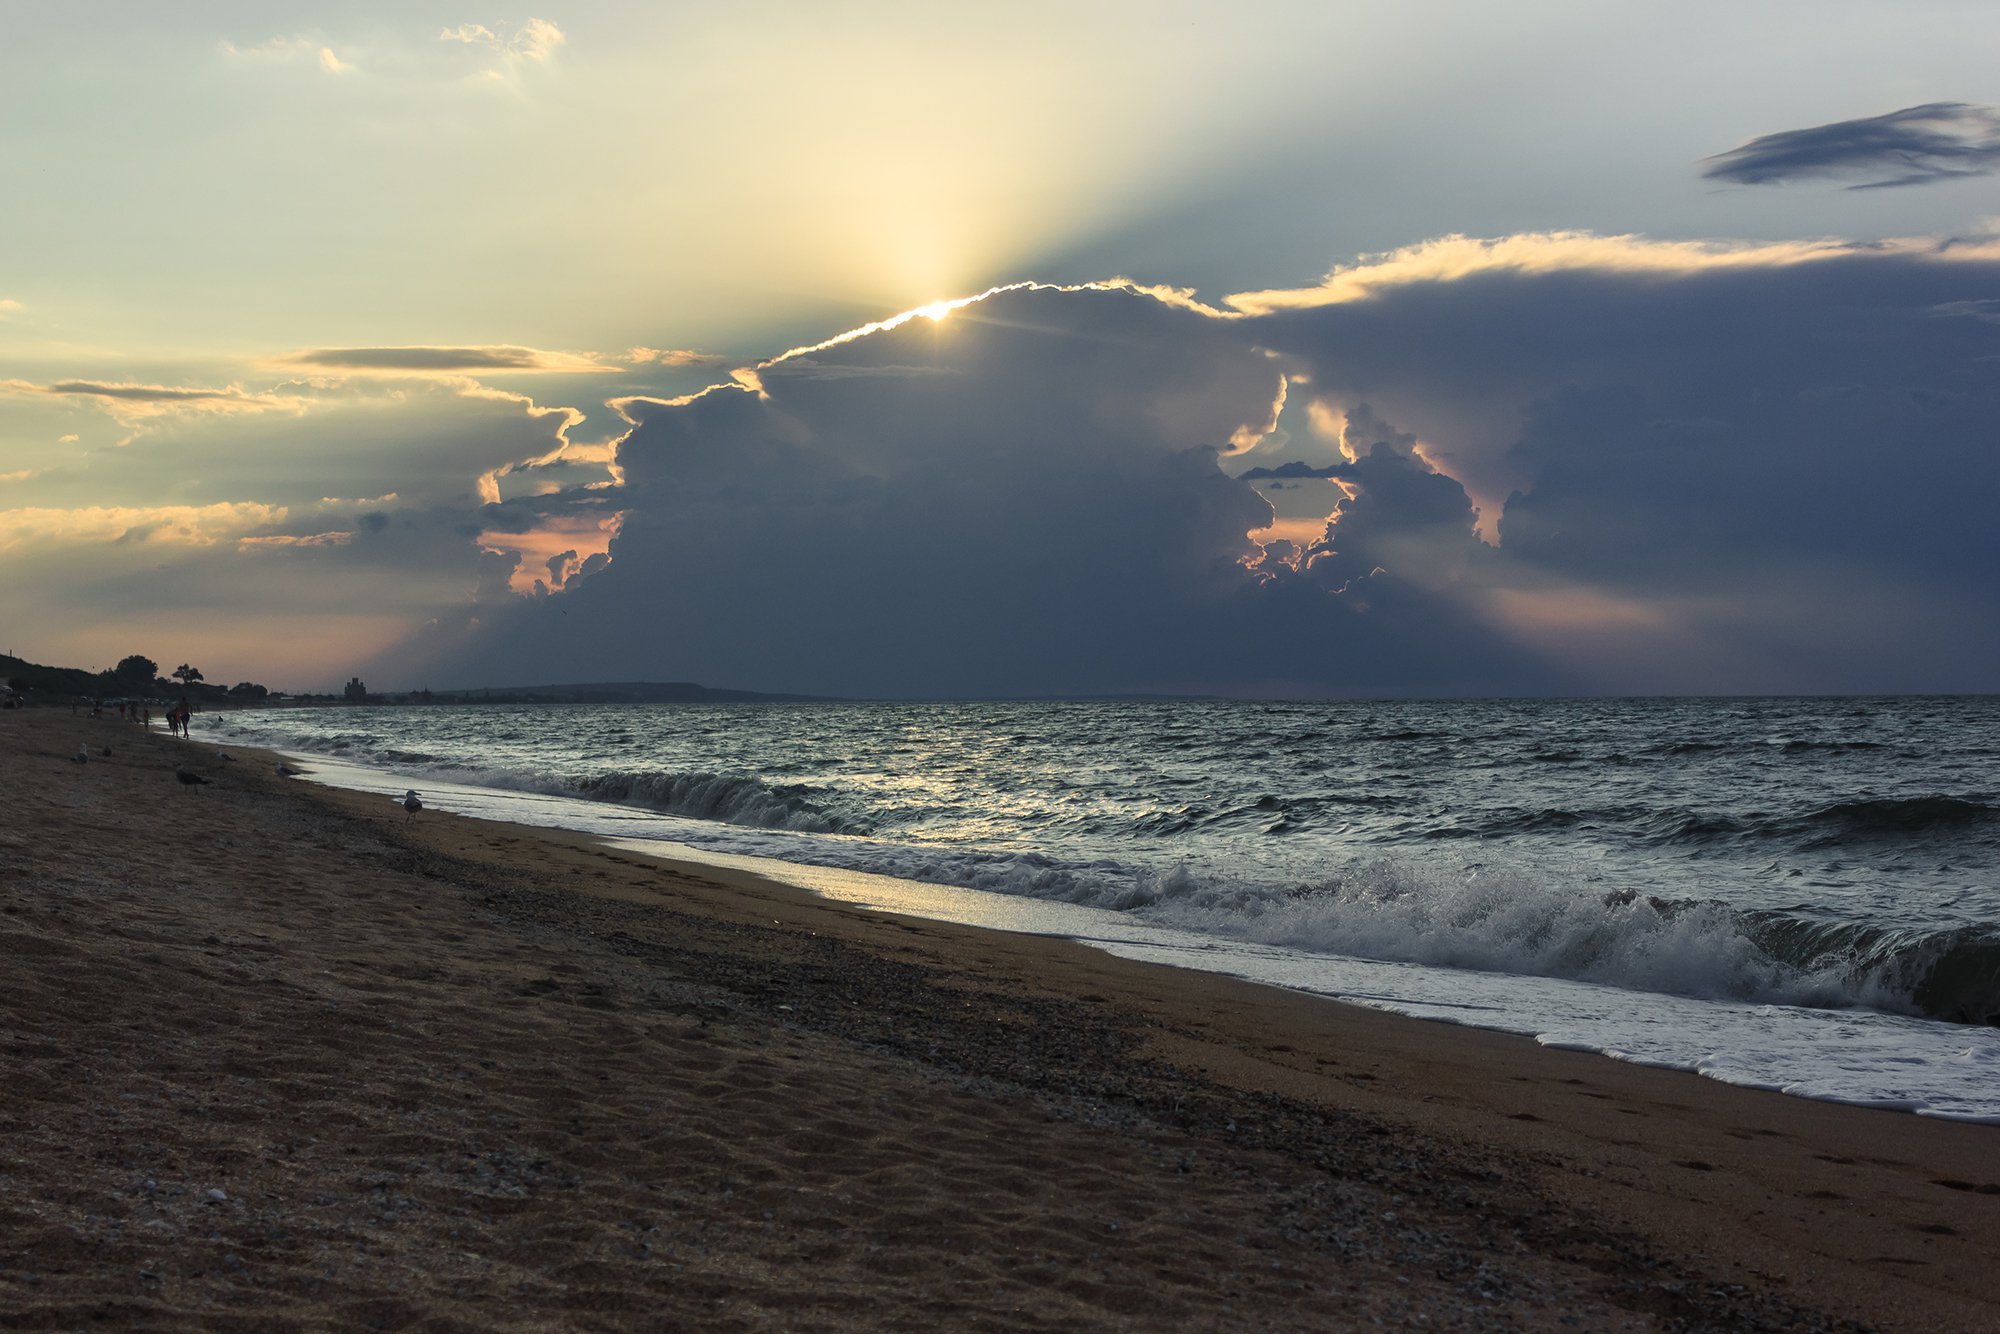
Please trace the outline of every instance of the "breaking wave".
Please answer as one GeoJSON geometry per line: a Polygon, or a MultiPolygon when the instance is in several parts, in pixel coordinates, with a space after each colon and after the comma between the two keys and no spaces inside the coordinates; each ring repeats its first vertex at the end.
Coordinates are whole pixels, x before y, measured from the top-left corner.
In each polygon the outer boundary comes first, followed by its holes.
{"type": "Polygon", "coordinates": [[[710,773],[613,772],[554,784],[550,790],[590,799],[634,805],[674,815],[756,828],[818,833],[864,833],[863,821],[844,819],[829,808],[821,791],[805,784],[773,785],[751,776],[710,773]]]}

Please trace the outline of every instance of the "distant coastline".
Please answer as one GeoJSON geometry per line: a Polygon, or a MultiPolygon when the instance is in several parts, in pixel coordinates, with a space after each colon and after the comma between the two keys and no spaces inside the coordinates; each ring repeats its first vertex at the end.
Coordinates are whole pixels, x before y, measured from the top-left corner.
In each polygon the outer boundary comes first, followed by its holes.
{"type": "Polygon", "coordinates": [[[187,681],[160,675],[150,659],[130,658],[125,663],[142,662],[147,670],[136,673],[116,668],[101,671],[37,664],[9,654],[0,654],[0,690],[11,702],[94,703],[123,699],[162,700],[188,698],[199,711],[253,707],[314,707],[338,704],[405,705],[417,704],[630,703],[770,703],[839,702],[842,697],[757,691],[707,686],[692,682],[607,682],[379,692],[368,691],[357,676],[343,692],[283,692],[246,682],[231,687],[203,679],[198,671],[187,681]]]}

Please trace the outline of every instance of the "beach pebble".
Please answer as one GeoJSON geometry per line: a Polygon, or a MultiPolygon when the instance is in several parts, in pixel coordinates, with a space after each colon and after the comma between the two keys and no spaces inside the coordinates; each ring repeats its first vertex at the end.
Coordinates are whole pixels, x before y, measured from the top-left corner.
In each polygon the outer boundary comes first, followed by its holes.
{"type": "Polygon", "coordinates": [[[210,1188],[206,1193],[207,1199],[217,1202],[227,1202],[229,1198],[224,1190],[220,1188],[210,1188]]]}

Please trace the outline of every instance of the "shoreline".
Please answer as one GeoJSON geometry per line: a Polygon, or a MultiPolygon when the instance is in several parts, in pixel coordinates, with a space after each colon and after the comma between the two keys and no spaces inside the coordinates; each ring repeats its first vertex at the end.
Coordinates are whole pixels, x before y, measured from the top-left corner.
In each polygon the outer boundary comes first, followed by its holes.
{"type": "Polygon", "coordinates": [[[707,1326],[1266,1327],[1547,1324],[1574,1313],[1586,1327],[1967,1328],[2000,1323],[1989,1267],[2000,1232],[1994,1128],[1788,1097],[1206,974],[1123,960],[1080,944],[859,910],[743,872],[631,856],[587,835],[399,811],[381,798],[285,782],[258,753],[145,735],[129,724],[19,709],[0,716],[0,749],[22,789],[0,843],[10,1080],[0,1105],[17,1156],[0,1169],[0,1323],[81,1323],[95,1312],[171,1325],[455,1322],[464,1327],[697,1320],[707,1326]],[[113,756],[73,765],[78,736],[113,756]],[[213,780],[183,790],[176,759],[213,780]]]}
{"type": "MultiPolygon", "coordinates": [[[[1979,1124],[2000,1125],[2000,1040],[1991,1028],[1954,1024],[1857,997],[1804,999],[1793,990],[1722,996],[1660,984],[1625,987],[1564,972],[1485,970],[1424,962],[1426,950],[1379,959],[1293,947],[1286,939],[1204,925],[1188,928],[1144,910],[1128,914],[1091,899],[977,889],[943,871],[878,870],[837,844],[822,849],[814,832],[689,818],[642,801],[592,799],[496,769],[490,782],[464,782],[452,773],[401,772],[392,762],[305,750],[287,752],[317,784],[394,795],[415,782],[429,805],[478,818],[593,834],[693,868],[732,865],[828,897],[934,920],[1069,938],[1114,954],[1234,977],[1418,1018],[1526,1035],[1548,1045],[1799,1097],[1979,1124]]],[[[1746,940],[1706,941],[1721,957],[1746,940]]]]}

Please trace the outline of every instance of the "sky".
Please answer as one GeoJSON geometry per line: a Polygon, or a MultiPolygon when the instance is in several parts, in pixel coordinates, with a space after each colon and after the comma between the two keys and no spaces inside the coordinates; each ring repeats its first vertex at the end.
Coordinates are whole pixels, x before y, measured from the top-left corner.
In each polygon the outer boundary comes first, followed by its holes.
{"type": "Polygon", "coordinates": [[[284,690],[332,689],[358,673],[375,691],[641,679],[875,698],[1186,692],[1247,696],[1947,692],[2000,690],[2000,67],[2000,10],[1963,3],[1482,3],[552,4],[514,10],[398,3],[7,6],[0,93],[0,651],[58,665],[108,667],[130,652],[284,690]]]}

